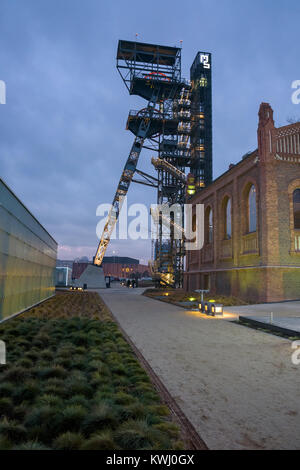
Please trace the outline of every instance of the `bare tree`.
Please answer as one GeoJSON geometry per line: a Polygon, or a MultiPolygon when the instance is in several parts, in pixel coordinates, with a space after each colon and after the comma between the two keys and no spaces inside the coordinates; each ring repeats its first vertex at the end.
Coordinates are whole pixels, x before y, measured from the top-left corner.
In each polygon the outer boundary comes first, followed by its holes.
{"type": "Polygon", "coordinates": [[[299,122],[300,122],[300,117],[296,118],[297,117],[289,117],[288,116],[287,121],[289,124],[293,124],[299,122]]]}

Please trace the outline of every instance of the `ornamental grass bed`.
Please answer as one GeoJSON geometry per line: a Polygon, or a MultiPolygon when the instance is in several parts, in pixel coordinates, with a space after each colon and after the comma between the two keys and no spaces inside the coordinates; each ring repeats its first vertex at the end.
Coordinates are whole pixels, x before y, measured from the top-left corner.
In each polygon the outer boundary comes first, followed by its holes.
{"type": "MultiPolygon", "coordinates": [[[[154,289],[148,289],[142,294],[152,298],[156,298],[163,301],[170,303],[190,302],[194,302],[196,307],[201,300],[201,294],[193,291],[189,292],[185,291],[182,289],[176,289],[156,288],[154,289]]],[[[213,300],[217,303],[223,304],[225,306],[234,306],[247,305],[248,303],[242,300],[232,296],[215,295],[207,293],[204,296],[204,301],[213,300]]]]}
{"type": "Polygon", "coordinates": [[[73,292],[59,294],[23,315],[0,324],[0,339],[5,341],[7,350],[7,365],[0,365],[0,450],[41,450],[45,449],[76,450],[182,449],[185,445],[179,440],[179,429],[171,419],[169,409],[163,405],[148,376],[139,363],[130,345],[126,342],[108,310],[96,293],[73,292]]]}

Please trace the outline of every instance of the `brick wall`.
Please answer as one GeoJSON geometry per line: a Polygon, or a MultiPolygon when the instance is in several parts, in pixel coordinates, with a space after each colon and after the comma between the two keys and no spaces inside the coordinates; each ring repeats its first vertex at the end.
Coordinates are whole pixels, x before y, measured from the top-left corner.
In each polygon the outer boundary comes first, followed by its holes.
{"type": "Polygon", "coordinates": [[[293,219],[293,191],[300,186],[300,124],[294,124],[280,128],[275,128],[272,109],[268,103],[262,103],[259,110],[258,141],[258,149],[249,154],[217,179],[209,186],[197,194],[188,202],[204,204],[206,211],[209,206],[213,211],[213,243],[206,243],[201,250],[188,252],[185,279],[185,288],[191,290],[205,287],[209,281],[211,293],[234,295],[243,299],[263,302],[300,298],[300,251],[295,251],[295,236],[300,235],[294,230],[293,219]],[[248,208],[247,204],[249,189],[253,184],[256,190],[257,232],[247,233],[248,208]],[[225,239],[224,232],[225,224],[224,205],[227,198],[231,199],[232,234],[230,239],[225,239]],[[282,139],[286,140],[285,145],[279,144],[282,139]],[[287,149],[294,153],[286,153],[287,149]]]}

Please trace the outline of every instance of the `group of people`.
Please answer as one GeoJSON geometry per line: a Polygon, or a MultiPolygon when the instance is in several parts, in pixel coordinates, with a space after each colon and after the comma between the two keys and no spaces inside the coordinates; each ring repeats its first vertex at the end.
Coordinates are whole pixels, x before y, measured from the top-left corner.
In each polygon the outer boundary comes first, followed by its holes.
{"type": "Polygon", "coordinates": [[[126,283],[126,285],[128,288],[131,287],[133,288],[138,287],[138,281],[135,279],[128,279],[126,283]]]}

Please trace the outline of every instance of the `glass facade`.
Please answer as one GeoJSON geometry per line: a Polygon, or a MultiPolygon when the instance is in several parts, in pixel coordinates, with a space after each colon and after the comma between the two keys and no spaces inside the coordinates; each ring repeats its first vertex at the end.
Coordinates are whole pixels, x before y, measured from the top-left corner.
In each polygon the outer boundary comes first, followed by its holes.
{"type": "Polygon", "coordinates": [[[57,243],[26,208],[0,178],[0,320],[25,309],[49,297],[54,294],[56,257],[57,257],[57,243]]]}

